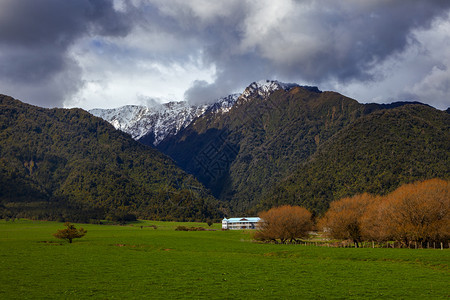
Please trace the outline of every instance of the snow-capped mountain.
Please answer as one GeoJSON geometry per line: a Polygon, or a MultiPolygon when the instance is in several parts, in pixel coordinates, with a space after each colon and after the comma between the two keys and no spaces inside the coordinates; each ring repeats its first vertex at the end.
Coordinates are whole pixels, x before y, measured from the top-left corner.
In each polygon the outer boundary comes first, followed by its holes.
{"type": "Polygon", "coordinates": [[[206,104],[198,106],[192,105],[185,101],[175,102],[171,102],[162,104],[154,103],[148,106],[138,105],[129,105],[113,109],[93,109],[88,112],[107,121],[112,124],[115,128],[130,134],[136,140],[145,138],[147,143],[151,143],[156,146],[168,136],[177,134],[182,129],[186,127],[196,118],[207,112],[218,113],[227,113],[237,102],[241,103],[247,101],[251,97],[257,96],[262,99],[266,98],[275,91],[281,89],[287,90],[300,85],[269,80],[254,82],[247,87],[242,94],[234,94],[218,99],[211,104],[206,104]]]}

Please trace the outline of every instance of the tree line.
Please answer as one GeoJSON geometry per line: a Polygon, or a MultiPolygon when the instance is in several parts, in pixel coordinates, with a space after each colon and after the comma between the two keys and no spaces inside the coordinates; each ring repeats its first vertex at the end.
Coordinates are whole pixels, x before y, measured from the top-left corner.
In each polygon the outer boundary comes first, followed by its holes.
{"type": "MultiPolygon", "coordinates": [[[[323,231],[326,236],[335,239],[350,240],[358,247],[361,242],[368,241],[386,242],[391,241],[397,242],[403,247],[407,247],[412,243],[442,243],[447,246],[450,239],[450,180],[432,179],[404,185],[384,196],[371,195],[366,193],[340,199],[331,203],[329,209],[316,223],[316,228],[323,231]]],[[[294,242],[298,239],[307,237],[314,224],[310,212],[304,208],[286,205],[260,213],[260,217],[264,220],[260,225],[260,229],[255,235],[255,239],[265,241],[294,242]]]]}

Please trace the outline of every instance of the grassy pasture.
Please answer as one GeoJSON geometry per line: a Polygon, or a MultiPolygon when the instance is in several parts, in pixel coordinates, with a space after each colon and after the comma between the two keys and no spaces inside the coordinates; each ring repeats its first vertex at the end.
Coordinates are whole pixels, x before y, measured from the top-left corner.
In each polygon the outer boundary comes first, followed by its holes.
{"type": "MultiPolygon", "coordinates": [[[[23,220],[15,222],[0,220],[0,299],[62,299],[83,299],[87,298],[104,299],[171,299],[180,298],[211,299],[249,298],[296,299],[301,298],[316,299],[331,298],[335,299],[364,298],[398,298],[433,299],[450,297],[450,250],[372,249],[332,248],[297,245],[277,245],[252,243],[249,231],[205,231],[187,232],[174,230],[177,225],[209,227],[205,224],[141,221],[129,226],[95,225],[78,225],[88,230],[87,235],[71,244],[56,239],[51,234],[64,227],[62,223],[23,220]],[[158,225],[156,229],[139,226],[158,225]]],[[[220,229],[219,224],[213,224],[213,228],[220,229]]]]}

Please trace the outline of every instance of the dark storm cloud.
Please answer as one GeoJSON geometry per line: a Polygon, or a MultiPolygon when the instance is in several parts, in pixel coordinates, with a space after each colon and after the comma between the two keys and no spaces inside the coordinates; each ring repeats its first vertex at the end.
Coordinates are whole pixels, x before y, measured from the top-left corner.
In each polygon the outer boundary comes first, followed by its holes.
{"type": "MultiPolygon", "coordinates": [[[[216,80],[210,84],[203,82],[197,82],[186,92],[186,96],[190,101],[199,102],[211,100],[220,95],[218,91],[223,95],[224,81],[227,88],[235,87],[255,80],[275,77],[312,82],[318,84],[331,80],[343,83],[354,81],[374,81],[385,74],[374,72],[374,68],[388,58],[401,52],[415,40],[411,33],[413,29],[428,28],[433,20],[448,13],[450,1],[324,1],[274,1],[265,3],[268,7],[266,11],[251,4],[257,4],[243,1],[238,10],[245,12],[245,16],[236,21],[226,24],[205,37],[205,60],[214,63],[218,69],[216,80]],[[271,22],[271,18],[277,18],[277,12],[279,20],[271,22]],[[233,33],[233,36],[227,36],[224,32],[233,33]]],[[[217,29],[213,22],[210,27],[217,29]]]]}
{"type": "Polygon", "coordinates": [[[94,34],[110,36],[123,36],[129,32],[129,23],[122,13],[115,11],[111,2],[103,0],[20,0],[3,0],[0,4],[0,92],[7,93],[42,106],[61,106],[66,97],[77,91],[82,86],[80,69],[76,62],[68,54],[68,48],[80,38],[89,34],[94,34]]]}

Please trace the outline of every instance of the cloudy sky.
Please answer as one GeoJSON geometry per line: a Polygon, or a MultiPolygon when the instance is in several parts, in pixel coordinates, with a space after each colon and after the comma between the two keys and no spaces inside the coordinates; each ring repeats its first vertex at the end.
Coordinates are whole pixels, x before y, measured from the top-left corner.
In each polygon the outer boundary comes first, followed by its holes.
{"type": "Polygon", "coordinates": [[[188,100],[193,103],[207,102],[234,92],[240,92],[253,81],[270,79],[316,86],[323,90],[334,90],[363,102],[375,102],[384,103],[401,100],[418,100],[443,110],[450,106],[450,1],[444,0],[222,0],[0,0],[0,92],[39,106],[52,107],[112,108],[128,104],[143,104],[154,101],[188,100]]]}

